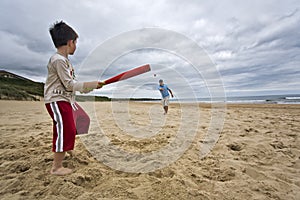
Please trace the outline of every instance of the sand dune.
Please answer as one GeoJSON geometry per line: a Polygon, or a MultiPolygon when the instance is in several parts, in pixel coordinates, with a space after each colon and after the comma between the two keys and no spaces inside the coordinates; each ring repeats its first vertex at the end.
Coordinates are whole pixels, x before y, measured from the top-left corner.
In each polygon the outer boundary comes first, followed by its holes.
{"type": "MultiPolygon", "coordinates": [[[[0,199],[7,199],[146,199],[296,199],[300,199],[300,105],[227,105],[225,122],[218,142],[210,153],[202,159],[199,158],[201,146],[208,142],[205,137],[210,125],[212,115],[210,106],[204,104],[199,106],[199,114],[196,107],[186,107],[171,103],[170,112],[167,116],[163,116],[160,105],[155,103],[142,103],[130,102],[129,104],[104,102],[98,103],[80,103],[90,115],[92,120],[89,134],[76,138],[76,158],[67,157],[64,164],[76,170],[73,174],[63,177],[49,176],[49,171],[52,161],[51,144],[52,136],[52,122],[46,111],[42,102],[32,102],[0,101],[0,111],[1,115],[0,128],[1,132],[0,153],[0,199]],[[186,140],[187,135],[178,134],[183,126],[185,130],[193,130],[196,123],[198,126],[191,144],[180,158],[164,168],[146,173],[129,173],[112,169],[96,159],[95,154],[110,162],[112,154],[105,154],[106,150],[103,146],[104,142],[109,142],[120,149],[130,153],[143,155],[158,151],[169,144],[179,145],[180,141],[186,140]],[[183,112],[186,112],[186,117],[182,118],[183,112]],[[100,130],[103,134],[99,137],[100,130]],[[179,140],[174,139],[179,136],[179,140]]],[[[133,170],[144,170],[151,165],[160,165],[150,159],[145,161],[145,166],[137,165],[133,170]]],[[[170,157],[170,160],[162,159],[166,163],[174,159],[170,157]]],[[[124,159],[129,157],[124,156],[119,160],[124,159]]]]}

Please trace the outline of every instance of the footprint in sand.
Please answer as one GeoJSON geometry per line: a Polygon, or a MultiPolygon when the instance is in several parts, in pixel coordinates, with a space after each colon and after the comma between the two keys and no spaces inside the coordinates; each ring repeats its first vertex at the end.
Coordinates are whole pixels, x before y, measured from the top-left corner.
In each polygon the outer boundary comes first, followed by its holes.
{"type": "Polygon", "coordinates": [[[246,167],[248,168],[246,168],[242,171],[252,178],[256,180],[264,180],[268,179],[268,177],[264,175],[265,174],[258,172],[260,171],[253,169],[255,168],[246,167]]]}
{"type": "Polygon", "coordinates": [[[240,145],[238,144],[230,144],[226,145],[230,150],[235,151],[240,151],[244,148],[240,145]]]}
{"type": "Polygon", "coordinates": [[[273,141],[273,142],[269,144],[275,149],[280,149],[287,148],[287,146],[286,146],[280,141],[273,141]]]}

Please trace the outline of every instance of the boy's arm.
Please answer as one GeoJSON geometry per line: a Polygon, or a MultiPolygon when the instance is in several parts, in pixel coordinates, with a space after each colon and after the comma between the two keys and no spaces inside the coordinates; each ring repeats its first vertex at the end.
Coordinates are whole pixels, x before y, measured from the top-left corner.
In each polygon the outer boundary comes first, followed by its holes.
{"type": "Polygon", "coordinates": [[[55,68],[60,79],[67,91],[75,91],[86,92],[90,91],[94,89],[98,89],[102,87],[102,86],[98,81],[86,82],[78,82],[74,81],[72,77],[68,68],[68,65],[62,60],[59,59],[54,62],[54,64],[55,68]]]}
{"type": "Polygon", "coordinates": [[[168,88],[169,93],[170,92],[172,99],[174,96],[172,92],[171,89],[168,88]]]}

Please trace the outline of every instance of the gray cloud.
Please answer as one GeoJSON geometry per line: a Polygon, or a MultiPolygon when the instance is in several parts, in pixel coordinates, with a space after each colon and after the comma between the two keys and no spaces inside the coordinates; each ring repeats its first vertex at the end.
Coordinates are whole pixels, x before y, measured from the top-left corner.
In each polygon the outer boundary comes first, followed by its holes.
{"type": "MultiPolygon", "coordinates": [[[[91,68],[85,69],[80,68],[91,51],[107,39],[126,31],[148,27],[158,27],[173,30],[183,34],[195,41],[202,46],[216,65],[222,76],[227,95],[252,95],[286,93],[300,93],[300,48],[300,3],[296,0],[279,1],[281,0],[249,1],[230,0],[226,1],[199,1],[193,0],[185,2],[177,0],[173,1],[139,1],[135,0],[127,1],[79,1],[63,0],[44,1],[34,0],[25,1],[19,0],[1,0],[0,5],[0,68],[40,81],[44,81],[46,74],[46,65],[50,56],[55,51],[48,32],[49,26],[57,20],[63,19],[79,32],[78,51],[70,58],[77,69],[80,81],[98,78],[103,71],[104,66],[100,63],[91,68]]],[[[119,84],[109,86],[95,92],[101,94],[110,94],[113,90],[125,91],[138,85],[142,85],[144,92],[142,96],[159,96],[152,86],[157,83],[158,78],[163,77],[176,92],[183,96],[189,94],[184,92],[188,84],[201,96],[208,94],[204,78],[196,76],[191,65],[180,57],[156,50],[133,52],[125,55],[110,66],[105,72],[101,78],[106,78],[140,64],[152,63],[155,72],[159,75],[154,79],[153,74],[149,74],[145,83],[145,75],[119,84]]],[[[185,49],[192,54],[194,49],[185,49]]],[[[154,42],[160,43],[162,39],[154,42]]],[[[118,49],[118,44],[113,48],[118,49]]],[[[171,43],[172,38],[168,38],[171,43]]]]}

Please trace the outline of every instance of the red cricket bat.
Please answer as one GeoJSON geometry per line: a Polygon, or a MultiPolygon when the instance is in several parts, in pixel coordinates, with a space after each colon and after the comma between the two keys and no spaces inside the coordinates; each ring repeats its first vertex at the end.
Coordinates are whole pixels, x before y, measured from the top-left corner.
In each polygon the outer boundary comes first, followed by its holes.
{"type": "Polygon", "coordinates": [[[127,71],[119,74],[115,76],[104,81],[105,86],[107,84],[108,84],[123,80],[139,75],[147,72],[151,70],[150,65],[148,64],[141,66],[127,71]]]}

